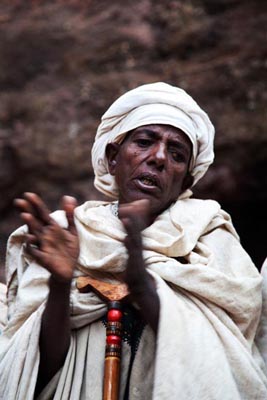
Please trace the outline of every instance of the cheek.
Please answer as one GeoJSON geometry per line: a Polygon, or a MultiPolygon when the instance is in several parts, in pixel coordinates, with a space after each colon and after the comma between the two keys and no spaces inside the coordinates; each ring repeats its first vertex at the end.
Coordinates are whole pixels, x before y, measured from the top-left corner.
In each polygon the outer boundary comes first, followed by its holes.
{"type": "Polygon", "coordinates": [[[139,151],[135,149],[135,150],[132,149],[131,151],[129,148],[129,152],[127,152],[124,156],[121,165],[121,167],[125,173],[126,170],[130,173],[135,170],[137,166],[141,163],[144,157],[142,153],[139,151]]]}
{"type": "Polygon", "coordinates": [[[179,164],[173,165],[173,162],[170,166],[169,164],[168,172],[170,176],[171,176],[173,181],[178,181],[182,179],[186,172],[186,168],[183,164],[179,164]]]}
{"type": "Polygon", "coordinates": [[[173,193],[178,194],[176,193],[180,194],[181,189],[183,185],[183,183],[187,173],[187,168],[182,167],[173,172],[172,180],[171,178],[170,183],[170,191],[173,193]]]}
{"type": "Polygon", "coordinates": [[[126,186],[129,179],[127,179],[131,176],[131,172],[133,169],[132,164],[133,164],[132,160],[130,160],[134,157],[129,158],[126,156],[119,158],[117,162],[115,177],[115,180],[118,186],[122,187],[122,188],[126,186]]]}

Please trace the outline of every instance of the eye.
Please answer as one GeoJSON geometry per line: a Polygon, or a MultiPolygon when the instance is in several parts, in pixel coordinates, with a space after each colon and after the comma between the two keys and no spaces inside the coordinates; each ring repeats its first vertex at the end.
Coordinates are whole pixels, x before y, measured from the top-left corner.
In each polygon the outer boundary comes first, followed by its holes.
{"type": "Polygon", "coordinates": [[[179,150],[175,149],[170,149],[170,152],[174,161],[179,162],[186,162],[186,158],[184,154],[179,150]]]}
{"type": "Polygon", "coordinates": [[[148,147],[151,145],[152,141],[148,139],[140,138],[139,138],[135,140],[135,142],[138,146],[143,148],[148,147]]]}

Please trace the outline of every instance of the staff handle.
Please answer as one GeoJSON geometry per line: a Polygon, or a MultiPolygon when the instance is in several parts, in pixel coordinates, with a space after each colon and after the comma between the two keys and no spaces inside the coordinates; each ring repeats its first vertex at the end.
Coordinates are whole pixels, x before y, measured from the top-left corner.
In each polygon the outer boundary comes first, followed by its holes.
{"type": "Polygon", "coordinates": [[[106,336],[106,345],[104,370],[103,391],[103,400],[119,400],[120,376],[121,350],[122,324],[122,306],[120,300],[125,299],[129,294],[127,286],[123,283],[113,284],[96,279],[89,276],[77,278],[77,287],[80,292],[84,293],[92,290],[108,304],[106,336]]]}
{"type": "Polygon", "coordinates": [[[105,356],[104,379],[103,396],[103,400],[118,400],[119,396],[120,378],[121,350],[122,323],[121,322],[122,318],[121,303],[118,301],[109,301],[108,304],[107,322],[106,335],[106,349],[105,356]]]}

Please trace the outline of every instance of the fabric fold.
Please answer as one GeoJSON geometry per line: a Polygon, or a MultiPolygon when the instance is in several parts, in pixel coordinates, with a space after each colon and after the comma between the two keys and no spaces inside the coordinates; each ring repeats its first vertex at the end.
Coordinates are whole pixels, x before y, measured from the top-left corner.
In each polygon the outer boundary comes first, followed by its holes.
{"type": "MultiPolygon", "coordinates": [[[[216,202],[191,199],[184,199],[174,204],[157,218],[152,225],[142,232],[144,248],[143,254],[148,270],[155,280],[160,301],[160,319],[157,340],[149,327],[143,332],[138,351],[144,352],[136,357],[130,380],[130,400],[135,399],[136,394],[143,399],[161,400],[177,398],[177,393],[181,399],[239,400],[250,399],[266,400],[267,394],[266,368],[254,341],[261,314],[261,277],[247,254],[242,248],[229,217],[216,202]],[[142,362],[148,369],[148,381],[143,386],[143,377],[140,371],[144,371],[142,362]],[[162,229],[166,230],[166,237],[162,237],[162,229]]],[[[105,332],[100,320],[106,311],[106,305],[93,293],[78,293],[75,282],[78,276],[101,274],[104,280],[116,282],[125,268],[127,256],[123,243],[125,235],[121,222],[111,213],[111,202],[87,202],[75,210],[75,221],[81,245],[79,260],[71,288],[71,308],[72,342],[63,368],[45,390],[39,400],[55,399],[60,400],[73,399],[100,400],[104,360],[105,332]]],[[[7,268],[8,284],[8,307],[12,312],[0,340],[0,374],[1,378],[0,397],[20,400],[32,400],[39,362],[38,337],[40,328],[41,316],[48,290],[49,273],[24,254],[23,247],[24,226],[14,233],[9,240],[7,268]],[[6,365],[12,367],[13,374],[7,373],[6,365]],[[26,381],[21,378],[27,375],[26,381]]],[[[67,226],[64,213],[60,211],[51,215],[63,226],[67,226]]]]}

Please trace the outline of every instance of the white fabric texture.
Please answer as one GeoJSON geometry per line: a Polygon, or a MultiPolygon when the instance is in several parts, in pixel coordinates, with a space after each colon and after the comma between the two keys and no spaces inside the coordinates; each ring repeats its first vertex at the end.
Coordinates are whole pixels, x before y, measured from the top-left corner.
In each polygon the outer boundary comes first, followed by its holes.
{"type": "Polygon", "coordinates": [[[6,324],[7,307],[6,302],[6,287],[4,284],[0,283],[0,336],[2,331],[2,330],[6,324]]]}
{"type": "MultiPolygon", "coordinates": [[[[266,368],[254,341],[261,312],[261,277],[240,244],[229,217],[215,201],[186,199],[177,202],[159,216],[154,223],[143,231],[144,258],[148,269],[155,279],[160,302],[160,317],[157,341],[149,326],[143,332],[132,370],[130,385],[130,399],[179,400],[267,400],[266,368]],[[179,259],[172,257],[184,257],[184,263],[179,259]]],[[[105,333],[98,319],[106,312],[106,305],[92,293],[82,294],[75,288],[75,280],[78,275],[101,274],[104,279],[117,279],[125,267],[127,255],[123,242],[125,234],[120,220],[112,215],[110,203],[98,202],[87,202],[75,210],[75,221],[80,239],[81,251],[71,290],[71,313],[72,335],[70,348],[64,365],[40,396],[39,400],[53,399],[58,400],[101,400],[105,339],[105,333]]],[[[23,250],[22,237],[25,226],[13,233],[8,243],[7,266],[9,321],[0,340],[0,398],[12,400],[32,400],[39,360],[38,339],[42,313],[47,295],[49,273],[26,256],[23,250]]],[[[127,350],[124,345],[121,400],[127,372],[127,350]]],[[[55,212],[53,217],[63,226],[67,226],[64,212],[55,212]]]]}
{"type": "Polygon", "coordinates": [[[98,128],[94,144],[92,150],[92,162],[95,174],[95,179],[94,183],[97,189],[112,198],[118,198],[118,192],[114,177],[108,173],[108,169],[107,160],[105,154],[106,145],[111,142],[115,142],[120,143],[128,132],[138,127],[151,124],[166,124],[181,129],[189,138],[192,144],[193,152],[189,169],[194,179],[193,185],[204,175],[214,158],[213,148],[214,134],[214,128],[208,116],[198,105],[185,91],[181,89],[162,82],[143,85],[126,93],[117,99],[109,108],[102,117],[101,122],[98,128]]]}
{"type": "Polygon", "coordinates": [[[266,365],[267,367],[267,259],[266,259],[261,269],[261,274],[263,278],[262,293],[263,302],[261,315],[260,322],[257,333],[256,338],[256,342],[259,349],[264,359],[266,365]]]}

